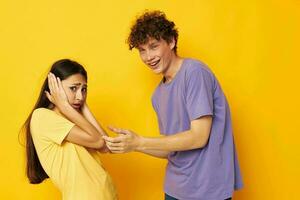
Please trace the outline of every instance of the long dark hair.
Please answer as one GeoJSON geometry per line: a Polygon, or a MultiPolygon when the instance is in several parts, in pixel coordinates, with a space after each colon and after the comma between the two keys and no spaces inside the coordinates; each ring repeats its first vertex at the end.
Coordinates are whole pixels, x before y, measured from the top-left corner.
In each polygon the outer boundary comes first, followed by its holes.
{"type": "MultiPolygon", "coordinates": [[[[46,173],[42,167],[37,154],[33,141],[31,134],[30,127],[30,123],[33,111],[38,108],[48,108],[52,104],[45,95],[45,91],[49,91],[48,82],[47,77],[42,86],[38,99],[29,115],[21,129],[21,132],[25,134],[26,162],[26,174],[31,184],[36,184],[40,183],[44,180],[50,177],[46,173]]],[[[83,66],[76,62],[69,59],[62,59],[55,62],[52,66],[50,70],[55,76],[63,80],[74,74],[80,74],[84,76],[87,81],[87,73],[83,66]]]]}

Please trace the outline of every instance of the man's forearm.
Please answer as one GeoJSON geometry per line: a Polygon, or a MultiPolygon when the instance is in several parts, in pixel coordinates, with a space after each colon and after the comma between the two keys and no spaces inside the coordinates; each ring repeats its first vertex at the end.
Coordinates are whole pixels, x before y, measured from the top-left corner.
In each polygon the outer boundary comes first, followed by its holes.
{"type": "Polygon", "coordinates": [[[155,156],[154,157],[166,159],[168,156],[170,152],[168,151],[152,150],[139,150],[141,151],[137,151],[139,152],[147,154],[151,156],[155,156]]]}
{"type": "Polygon", "coordinates": [[[135,149],[138,151],[142,151],[140,152],[151,150],[165,151],[169,152],[176,151],[181,151],[194,149],[203,147],[202,139],[198,137],[200,136],[195,134],[190,130],[182,132],[173,135],[167,136],[150,138],[148,137],[141,137],[140,140],[140,145],[135,149]]]}

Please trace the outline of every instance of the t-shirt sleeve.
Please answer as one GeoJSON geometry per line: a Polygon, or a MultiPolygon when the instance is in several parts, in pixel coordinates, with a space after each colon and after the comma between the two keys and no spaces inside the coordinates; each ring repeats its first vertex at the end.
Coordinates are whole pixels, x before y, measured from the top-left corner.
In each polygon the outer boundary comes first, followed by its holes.
{"type": "Polygon", "coordinates": [[[189,73],[187,80],[187,89],[186,87],[187,95],[186,100],[187,104],[187,108],[190,121],[194,120],[203,116],[212,115],[213,115],[213,79],[212,74],[205,70],[200,68],[196,69],[195,69],[189,73]]]}
{"type": "Polygon", "coordinates": [[[37,109],[33,112],[30,125],[31,130],[32,134],[34,134],[46,140],[51,141],[57,144],[61,145],[63,141],[71,129],[75,124],[63,117],[50,110],[46,109],[42,108],[44,109],[37,109]]]}

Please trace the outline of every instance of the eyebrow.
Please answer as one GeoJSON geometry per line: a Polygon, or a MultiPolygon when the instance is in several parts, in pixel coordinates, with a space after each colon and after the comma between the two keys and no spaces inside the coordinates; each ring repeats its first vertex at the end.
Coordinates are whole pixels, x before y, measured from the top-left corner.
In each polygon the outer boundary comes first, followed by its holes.
{"type": "Polygon", "coordinates": [[[158,44],[158,41],[154,41],[149,44],[149,45],[153,45],[158,44]]]}
{"type": "MultiPolygon", "coordinates": [[[[159,44],[158,43],[158,41],[153,41],[147,45],[152,46],[159,44]]],[[[141,47],[137,47],[138,50],[145,50],[145,49],[141,47]]]]}
{"type": "MultiPolygon", "coordinates": [[[[82,84],[80,83],[74,83],[70,85],[80,86],[82,84]]],[[[87,84],[83,84],[83,86],[87,87],[87,84]]]]}

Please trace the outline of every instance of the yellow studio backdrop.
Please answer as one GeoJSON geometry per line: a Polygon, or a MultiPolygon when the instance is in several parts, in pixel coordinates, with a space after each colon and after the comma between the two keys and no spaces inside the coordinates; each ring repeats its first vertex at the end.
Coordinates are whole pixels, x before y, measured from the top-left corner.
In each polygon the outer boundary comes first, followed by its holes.
{"type": "MultiPolygon", "coordinates": [[[[18,143],[18,131],[34,104],[48,69],[53,62],[62,58],[72,58],[85,66],[89,75],[88,103],[98,119],[105,127],[110,124],[131,129],[145,136],[158,136],[157,120],[150,101],[152,92],[160,79],[142,64],[136,51],[130,52],[125,42],[131,25],[136,15],[147,9],[159,9],[165,12],[170,20],[175,21],[179,31],[179,55],[201,59],[209,65],[219,79],[229,101],[233,117],[235,141],[245,186],[243,190],[235,193],[233,198],[238,200],[299,199],[299,180],[300,144],[299,127],[300,123],[299,88],[300,0],[275,0],[255,1],[238,0],[152,1],[148,0],[112,1],[89,0],[85,1],[63,0],[40,1],[36,0],[20,1],[1,0],[0,5],[0,70],[1,115],[0,166],[1,190],[0,199],[24,200],[60,199],[60,193],[49,180],[39,185],[30,185],[25,176],[24,148],[18,143]]],[[[166,161],[137,153],[131,153],[122,155],[102,155],[104,165],[114,179],[121,200],[156,200],[163,199],[163,178],[166,161]]]]}

